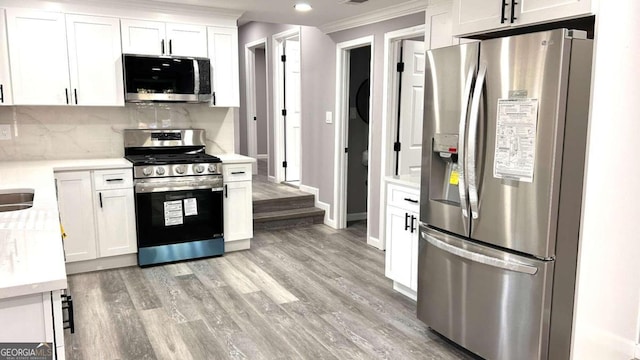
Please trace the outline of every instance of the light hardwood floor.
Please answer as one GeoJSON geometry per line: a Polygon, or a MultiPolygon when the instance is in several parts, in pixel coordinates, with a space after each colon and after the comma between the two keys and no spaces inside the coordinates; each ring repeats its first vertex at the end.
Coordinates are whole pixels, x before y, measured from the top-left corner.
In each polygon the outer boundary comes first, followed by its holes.
{"type": "Polygon", "coordinates": [[[67,359],[473,359],[470,355],[440,338],[415,317],[415,302],[393,291],[391,281],[384,277],[384,253],[366,245],[364,241],[366,226],[357,224],[345,230],[334,230],[324,225],[316,225],[305,228],[256,233],[250,250],[230,253],[220,257],[141,269],[134,267],[69,276],[69,285],[74,298],[76,321],[76,334],[64,333],[67,359]]]}

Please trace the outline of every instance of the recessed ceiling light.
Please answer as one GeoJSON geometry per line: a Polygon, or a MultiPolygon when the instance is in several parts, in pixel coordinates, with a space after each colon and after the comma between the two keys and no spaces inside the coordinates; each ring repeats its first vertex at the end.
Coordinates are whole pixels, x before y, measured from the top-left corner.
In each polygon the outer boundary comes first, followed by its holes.
{"type": "Polygon", "coordinates": [[[312,6],[306,3],[298,3],[294,5],[294,9],[301,12],[304,12],[312,10],[312,6]]]}

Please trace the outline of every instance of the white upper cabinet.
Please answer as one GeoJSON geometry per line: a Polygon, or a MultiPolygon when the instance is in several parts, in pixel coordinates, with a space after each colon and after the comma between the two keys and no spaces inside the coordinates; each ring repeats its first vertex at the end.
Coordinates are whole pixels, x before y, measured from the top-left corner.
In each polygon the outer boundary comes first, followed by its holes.
{"type": "Polygon", "coordinates": [[[5,105],[13,105],[11,82],[10,77],[9,58],[7,44],[6,23],[4,9],[0,9],[0,106],[5,105]]]}
{"type": "Polygon", "coordinates": [[[451,2],[427,7],[425,14],[425,43],[426,49],[434,49],[458,44],[458,39],[453,36],[452,23],[452,13],[451,2]]]}
{"type": "Polygon", "coordinates": [[[206,58],[208,56],[207,51],[207,28],[204,26],[168,23],[166,25],[166,36],[168,43],[168,53],[172,55],[200,57],[206,58]]]}
{"type": "Polygon", "coordinates": [[[9,49],[13,90],[13,102],[17,105],[87,105],[104,106],[113,105],[120,106],[124,105],[121,51],[118,19],[103,17],[68,15],[57,13],[28,10],[20,10],[8,9],[7,14],[7,23],[9,39],[9,49]]]}
{"type": "Polygon", "coordinates": [[[208,27],[208,46],[209,56],[211,63],[212,89],[213,93],[212,102],[212,106],[235,107],[239,107],[239,84],[238,61],[238,39],[237,28],[225,27],[208,27]]]}
{"type": "Polygon", "coordinates": [[[69,74],[64,14],[31,10],[13,9],[7,9],[7,24],[13,93],[13,100],[16,105],[64,105],[68,103],[70,94],[69,74]]]}
{"type": "Polygon", "coordinates": [[[494,0],[453,0],[453,31],[456,36],[476,34],[503,29],[510,27],[528,25],[587,15],[592,12],[592,0],[520,0],[516,1],[494,0]]]}
{"type": "Polygon", "coordinates": [[[165,23],[161,22],[145,21],[137,20],[121,19],[122,47],[123,53],[134,54],[159,55],[163,55],[165,50],[165,38],[166,36],[165,23]]]}
{"type": "Polygon", "coordinates": [[[71,103],[79,105],[105,106],[110,105],[124,105],[121,49],[119,20],[115,18],[71,15],[67,15],[66,19],[67,25],[67,41],[68,45],[70,77],[73,97],[71,103]]]}
{"type": "Polygon", "coordinates": [[[123,48],[123,53],[153,55],[172,55],[202,57],[207,57],[207,35],[205,26],[182,24],[137,20],[123,19],[121,21],[123,48]]]}

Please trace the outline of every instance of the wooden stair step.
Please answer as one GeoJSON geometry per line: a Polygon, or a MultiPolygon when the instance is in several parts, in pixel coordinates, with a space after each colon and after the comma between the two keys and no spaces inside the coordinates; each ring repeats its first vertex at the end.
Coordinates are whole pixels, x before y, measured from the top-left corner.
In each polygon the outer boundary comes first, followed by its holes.
{"type": "Polygon", "coordinates": [[[315,199],[314,194],[306,194],[302,195],[290,196],[270,199],[254,200],[253,203],[253,213],[259,213],[279,211],[284,211],[293,209],[308,208],[314,207],[315,199]]]}
{"type": "Polygon", "coordinates": [[[254,222],[254,230],[273,230],[290,228],[315,224],[320,224],[324,222],[324,210],[313,207],[306,208],[303,208],[275,211],[255,213],[253,218],[254,222]]]}

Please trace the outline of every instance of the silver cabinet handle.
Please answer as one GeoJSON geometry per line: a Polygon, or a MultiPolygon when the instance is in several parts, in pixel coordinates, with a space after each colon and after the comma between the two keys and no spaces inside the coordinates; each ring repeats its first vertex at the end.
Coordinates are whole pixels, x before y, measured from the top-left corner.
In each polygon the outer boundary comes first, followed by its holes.
{"type": "Polygon", "coordinates": [[[476,220],[479,216],[479,205],[476,172],[477,132],[480,113],[480,100],[482,95],[486,74],[487,68],[486,64],[481,64],[479,69],[472,100],[468,139],[469,148],[468,149],[466,168],[467,172],[467,178],[469,190],[469,200],[471,207],[472,218],[476,220]]]}
{"type": "Polygon", "coordinates": [[[465,83],[464,96],[464,102],[461,111],[459,126],[458,145],[458,155],[459,173],[459,179],[458,188],[462,213],[464,217],[468,217],[468,213],[467,190],[465,180],[465,139],[468,109],[472,90],[473,78],[476,68],[475,70],[475,65],[469,69],[465,83]]]}
{"type": "Polygon", "coordinates": [[[498,268],[527,274],[534,275],[538,272],[538,268],[531,266],[511,261],[501,259],[481,254],[454,246],[439,240],[429,235],[422,231],[421,234],[430,244],[440,249],[456,256],[470,260],[474,262],[483,264],[498,268]]]}

